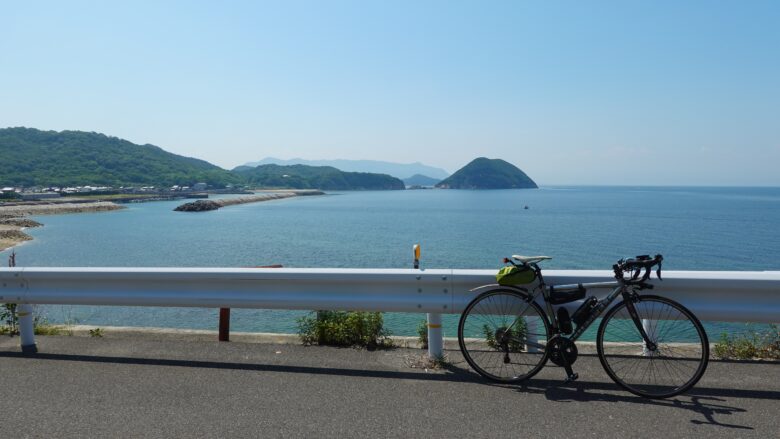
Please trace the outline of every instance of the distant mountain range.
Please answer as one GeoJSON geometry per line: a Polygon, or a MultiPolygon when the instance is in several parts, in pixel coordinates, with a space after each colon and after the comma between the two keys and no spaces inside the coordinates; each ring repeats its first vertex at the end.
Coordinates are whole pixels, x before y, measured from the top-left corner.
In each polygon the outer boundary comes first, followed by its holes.
{"type": "Polygon", "coordinates": [[[267,157],[259,161],[247,163],[243,166],[254,167],[267,164],[285,165],[286,166],[300,164],[312,166],[330,166],[346,172],[362,172],[386,174],[402,179],[406,179],[418,174],[441,180],[449,176],[449,173],[443,169],[426,165],[419,162],[407,164],[370,160],[348,160],[344,159],[326,160],[309,160],[298,158],[288,160],[284,160],[271,157],[267,157]]]}
{"type": "Polygon", "coordinates": [[[448,189],[507,189],[538,188],[535,182],[517,167],[501,159],[491,159],[480,157],[471,162],[446,179],[438,183],[436,187],[448,189]]]}
{"type": "Polygon", "coordinates": [[[425,186],[433,187],[442,180],[440,179],[432,178],[425,175],[416,174],[411,177],[402,179],[406,186],[420,186],[427,187],[425,186]]]}

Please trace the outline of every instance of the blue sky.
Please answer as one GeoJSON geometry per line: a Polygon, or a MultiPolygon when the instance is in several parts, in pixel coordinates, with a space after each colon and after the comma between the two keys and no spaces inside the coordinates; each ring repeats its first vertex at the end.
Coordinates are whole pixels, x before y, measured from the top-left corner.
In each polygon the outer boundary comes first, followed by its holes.
{"type": "Polygon", "coordinates": [[[453,171],[479,155],[504,159],[516,164],[541,184],[780,185],[780,2],[663,1],[567,2],[388,1],[184,2],[21,2],[0,1],[0,125],[97,131],[230,167],[265,157],[348,158],[428,163],[453,171]]]}

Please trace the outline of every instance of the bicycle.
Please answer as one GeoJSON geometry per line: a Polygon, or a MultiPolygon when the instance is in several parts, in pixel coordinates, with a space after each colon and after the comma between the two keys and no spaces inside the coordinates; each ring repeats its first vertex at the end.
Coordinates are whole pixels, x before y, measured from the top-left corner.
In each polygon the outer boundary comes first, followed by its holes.
{"type": "Polygon", "coordinates": [[[703,327],[695,315],[682,305],[668,298],[639,293],[654,288],[649,281],[652,269],[656,267],[656,276],[660,281],[663,257],[645,255],[619,261],[612,266],[616,281],[566,285],[546,285],[538,263],[551,258],[546,256],[514,256],[504,259],[506,267],[500,272],[515,279],[484,286],[471,291],[485,290],[468,304],[461,316],[458,328],[458,339],[461,351],[469,365],[481,375],[491,380],[506,383],[515,383],[529,379],[541,370],[548,360],[565,369],[567,383],[578,378],[572,367],[578,356],[576,341],[604,313],[597,331],[596,350],[602,366],[613,381],[630,392],[647,398],[667,398],[683,393],[695,385],[706,371],[709,355],[709,342],[703,327]],[[588,289],[613,288],[601,301],[594,296],[586,297],[588,289]],[[564,305],[584,300],[571,315],[564,305]],[[619,296],[623,300],[610,307],[619,296]],[[531,289],[517,284],[535,285],[531,289]],[[545,308],[539,305],[540,297],[545,308]]]}

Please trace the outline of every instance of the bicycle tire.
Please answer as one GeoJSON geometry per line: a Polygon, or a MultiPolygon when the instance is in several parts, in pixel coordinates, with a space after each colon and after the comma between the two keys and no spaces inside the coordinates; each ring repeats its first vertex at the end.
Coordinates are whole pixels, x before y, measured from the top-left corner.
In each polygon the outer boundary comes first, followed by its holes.
{"type": "Polygon", "coordinates": [[[503,288],[497,288],[480,294],[468,304],[461,316],[458,328],[458,339],[461,352],[471,368],[484,377],[496,382],[511,383],[523,381],[538,373],[544,366],[548,358],[547,349],[532,346],[526,343],[533,338],[546,344],[550,336],[550,324],[547,316],[537,303],[530,301],[527,294],[514,290],[503,288]],[[506,347],[497,342],[507,331],[511,331],[506,338],[506,347]],[[514,323],[519,316],[520,320],[514,323]]]}
{"type": "Polygon", "coordinates": [[[612,380],[631,393],[648,398],[667,398],[686,392],[700,380],[707,368],[709,356],[709,343],[705,330],[695,315],[682,305],[670,299],[652,295],[641,295],[633,304],[651,341],[657,344],[656,351],[647,348],[636,325],[628,312],[626,301],[622,301],[609,310],[599,326],[597,338],[597,350],[602,365],[612,380]]]}

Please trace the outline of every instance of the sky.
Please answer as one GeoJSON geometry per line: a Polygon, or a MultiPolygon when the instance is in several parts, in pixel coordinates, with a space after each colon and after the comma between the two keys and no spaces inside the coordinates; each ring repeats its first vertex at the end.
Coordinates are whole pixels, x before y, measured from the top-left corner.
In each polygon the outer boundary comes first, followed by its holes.
{"type": "Polygon", "coordinates": [[[230,1],[24,2],[0,0],[0,127],[24,126],[47,130],[95,131],[203,159],[227,168],[266,157],[320,159],[370,159],[409,163],[418,161],[453,172],[476,157],[501,158],[515,164],[541,184],[668,185],[739,185],[780,186],[780,4],[776,1],[506,1],[230,1]]]}

